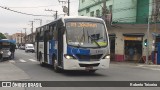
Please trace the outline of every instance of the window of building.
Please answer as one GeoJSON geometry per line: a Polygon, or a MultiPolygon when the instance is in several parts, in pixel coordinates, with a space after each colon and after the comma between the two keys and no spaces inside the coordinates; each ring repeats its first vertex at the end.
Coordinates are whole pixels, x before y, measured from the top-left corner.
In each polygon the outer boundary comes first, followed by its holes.
{"type": "Polygon", "coordinates": [[[94,17],[94,12],[93,10],[90,14],[91,17],[94,17]]]}
{"type": "Polygon", "coordinates": [[[99,17],[100,15],[100,10],[98,10],[100,9],[96,10],[96,16],[99,17]]]}
{"type": "Polygon", "coordinates": [[[87,14],[90,10],[90,8],[87,8],[86,11],[87,14]]]}
{"type": "Polygon", "coordinates": [[[112,5],[110,5],[109,7],[109,11],[111,14],[112,10],[112,5]]]}
{"type": "Polygon", "coordinates": [[[82,3],[86,2],[84,1],[86,0],[82,0],[82,3]]]}

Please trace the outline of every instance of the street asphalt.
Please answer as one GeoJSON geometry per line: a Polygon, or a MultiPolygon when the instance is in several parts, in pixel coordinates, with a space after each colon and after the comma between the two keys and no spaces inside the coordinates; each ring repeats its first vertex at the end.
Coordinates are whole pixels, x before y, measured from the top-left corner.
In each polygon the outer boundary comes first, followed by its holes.
{"type": "MultiPolygon", "coordinates": [[[[105,70],[99,70],[95,72],[97,73],[92,74],[82,71],[65,71],[62,73],[56,73],[54,72],[52,67],[47,65],[44,67],[40,66],[36,59],[35,58],[35,53],[25,53],[24,50],[16,50],[15,57],[15,59],[13,60],[7,60],[3,62],[0,63],[0,81],[47,81],[160,81],[160,66],[156,65],[151,65],[139,64],[129,63],[115,62],[111,62],[110,67],[109,69],[105,70]]],[[[105,89],[115,90],[119,89],[120,90],[129,90],[127,89],[134,90],[140,90],[138,89],[145,90],[158,90],[160,89],[159,87],[155,88],[151,88],[143,87],[144,88],[136,87],[89,87],[75,87],[77,88],[71,87],[54,87],[52,88],[0,88],[0,90],[44,90],[42,89],[49,90],[54,90],[52,89],[59,90],[65,89],[70,90],[76,90],[74,89],[82,90],[80,89],[89,90],[107,90],[105,89]]]]}

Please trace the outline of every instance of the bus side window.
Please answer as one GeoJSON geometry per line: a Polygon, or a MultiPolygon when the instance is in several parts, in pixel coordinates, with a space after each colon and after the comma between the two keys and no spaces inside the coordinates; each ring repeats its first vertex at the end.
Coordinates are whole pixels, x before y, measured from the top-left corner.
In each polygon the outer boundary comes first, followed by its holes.
{"type": "Polygon", "coordinates": [[[43,28],[42,26],[40,33],[40,39],[39,40],[43,41],[44,39],[44,33],[43,28]]]}
{"type": "Polygon", "coordinates": [[[58,38],[58,30],[57,30],[55,25],[53,32],[54,41],[55,39],[57,42],[58,38]]]}
{"type": "Polygon", "coordinates": [[[53,29],[52,31],[53,27],[51,25],[49,28],[49,40],[52,40],[53,38],[53,29]]]}

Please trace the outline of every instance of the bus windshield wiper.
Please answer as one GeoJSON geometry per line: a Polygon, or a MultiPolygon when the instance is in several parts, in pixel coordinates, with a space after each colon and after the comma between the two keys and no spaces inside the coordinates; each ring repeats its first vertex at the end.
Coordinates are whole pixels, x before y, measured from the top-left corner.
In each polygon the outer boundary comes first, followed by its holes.
{"type": "Polygon", "coordinates": [[[90,39],[95,42],[98,47],[101,48],[101,47],[96,40],[91,37],[88,33],[88,29],[87,32],[87,34],[90,39]]]}

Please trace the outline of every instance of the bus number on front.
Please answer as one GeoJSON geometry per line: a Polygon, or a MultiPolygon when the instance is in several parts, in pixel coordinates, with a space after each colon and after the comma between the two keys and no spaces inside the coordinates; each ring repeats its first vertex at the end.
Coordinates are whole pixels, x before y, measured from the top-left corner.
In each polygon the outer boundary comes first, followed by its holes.
{"type": "Polygon", "coordinates": [[[97,28],[97,24],[95,23],[88,23],[84,22],[86,23],[82,22],[72,22],[71,24],[70,22],[70,27],[82,27],[93,28],[97,28]]]}

